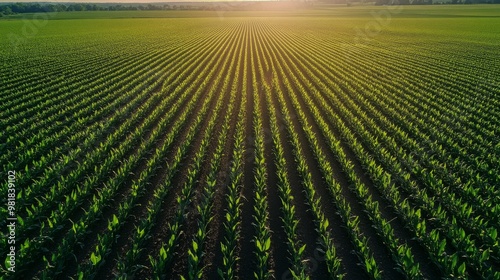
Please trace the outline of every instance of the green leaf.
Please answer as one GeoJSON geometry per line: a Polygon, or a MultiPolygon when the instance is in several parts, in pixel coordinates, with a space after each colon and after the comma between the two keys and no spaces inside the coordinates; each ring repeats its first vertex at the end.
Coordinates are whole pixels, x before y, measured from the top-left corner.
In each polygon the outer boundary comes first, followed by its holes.
{"type": "Polygon", "coordinates": [[[101,258],[100,256],[96,256],[94,253],[94,251],[91,255],[90,259],[92,263],[94,266],[99,262],[101,258]]]}
{"type": "Polygon", "coordinates": [[[481,258],[481,262],[484,262],[488,260],[490,255],[489,249],[485,249],[482,254],[481,258]]]}
{"type": "Polygon", "coordinates": [[[5,268],[7,268],[7,269],[11,267],[10,262],[10,258],[8,255],[5,260],[5,268]]]}
{"type": "Polygon", "coordinates": [[[192,243],[192,244],[194,251],[197,251],[198,250],[198,246],[197,242],[193,240],[192,243]]]}
{"type": "Polygon", "coordinates": [[[439,250],[439,254],[443,254],[445,249],[446,244],[446,240],[444,239],[442,239],[441,243],[440,241],[439,250]]]}
{"type": "Polygon", "coordinates": [[[493,229],[491,230],[490,230],[489,234],[492,240],[496,240],[497,238],[497,229],[493,229]]]}
{"type": "Polygon", "coordinates": [[[22,226],[24,226],[24,220],[19,216],[17,216],[18,223],[22,226]]]}
{"type": "Polygon", "coordinates": [[[306,248],[306,244],[305,244],[299,249],[298,254],[301,255],[302,255],[306,248]]]}
{"type": "Polygon", "coordinates": [[[256,240],[256,246],[260,252],[261,251],[263,250],[262,247],[261,242],[258,240],[256,240]]]}
{"type": "Polygon", "coordinates": [[[329,225],[329,221],[326,219],[325,219],[322,225],[324,230],[326,231],[327,230],[329,225]]]}
{"type": "Polygon", "coordinates": [[[162,246],[160,250],[160,258],[163,260],[167,258],[167,256],[164,246],[162,246]]]}
{"type": "Polygon", "coordinates": [[[269,238],[267,238],[266,242],[265,240],[265,245],[264,247],[266,251],[270,249],[271,243],[271,239],[269,238]]]}
{"type": "Polygon", "coordinates": [[[194,254],[191,250],[188,250],[188,253],[190,257],[194,262],[198,262],[198,256],[194,254]]]}
{"type": "Polygon", "coordinates": [[[464,275],[465,273],[466,268],[465,263],[462,263],[458,269],[459,276],[460,275],[464,275]]]}

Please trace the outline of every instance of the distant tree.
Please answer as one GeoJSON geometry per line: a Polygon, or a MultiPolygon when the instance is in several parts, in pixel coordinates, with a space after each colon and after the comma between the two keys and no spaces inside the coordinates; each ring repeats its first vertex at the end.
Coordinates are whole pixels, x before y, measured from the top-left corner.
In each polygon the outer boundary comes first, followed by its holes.
{"type": "Polygon", "coordinates": [[[17,4],[12,4],[11,8],[13,13],[24,13],[25,11],[25,7],[23,3],[15,3],[17,4]]]}
{"type": "Polygon", "coordinates": [[[36,12],[40,10],[40,5],[38,4],[28,3],[30,4],[23,4],[22,7],[23,12],[28,13],[32,13],[36,12]]]}
{"type": "Polygon", "coordinates": [[[158,5],[148,4],[147,9],[150,10],[160,10],[164,9],[162,7],[158,5]]]}
{"type": "Polygon", "coordinates": [[[55,7],[54,8],[56,12],[60,12],[65,11],[67,10],[67,6],[62,4],[57,4],[53,6],[55,7]]]}
{"type": "Polygon", "coordinates": [[[13,12],[10,6],[8,5],[4,6],[1,6],[0,9],[0,13],[5,14],[3,15],[8,15],[13,14],[13,12]]]}
{"type": "Polygon", "coordinates": [[[44,12],[55,12],[55,6],[51,4],[47,4],[49,5],[44,5],[42,8],[44,12]]]}
{"type": "Polygon", "coordinates": [[[68,6],[67,10],[70,11],[85,11],[85,6],[81,4],[72,4],[68,6]]]}

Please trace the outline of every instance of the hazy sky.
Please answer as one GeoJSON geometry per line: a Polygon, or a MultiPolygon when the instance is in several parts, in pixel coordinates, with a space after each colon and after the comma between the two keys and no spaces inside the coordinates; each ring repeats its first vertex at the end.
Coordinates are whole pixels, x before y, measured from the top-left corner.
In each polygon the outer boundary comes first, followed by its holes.
{"type": "MultiPolygon", "coordinates": [[[[246,1],[244,0],[55,0],[51,1],[43,0],[0,0],[0,3],[4,3],[8,2],[9,3],[28,2],[59,3],[67,3],[71,2],[84,3],[147,3],[179,2],[219,2],[246,1]]],[[[258,0],[249,0],[252,1],[260,1],[258,0]]]]}
{"type": "MultiPolygon", "coordinates": [[[[0,3],[5,3],[32,2],[55,3],[74,3],[72,2],[81,3],[154,3],[175,2],[224,2],[243,1],[247,0],[55,0],[51,1],[43,0],[0,0],[0,3]]],[[[248,0],[251,1],[273,1],[271,0],[248,0]]]]}

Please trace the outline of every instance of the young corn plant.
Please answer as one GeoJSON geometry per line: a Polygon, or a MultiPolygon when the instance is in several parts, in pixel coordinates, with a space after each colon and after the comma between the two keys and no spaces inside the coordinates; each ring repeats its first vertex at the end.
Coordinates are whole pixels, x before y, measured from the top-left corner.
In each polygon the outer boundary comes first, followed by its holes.
{"type": "MultiPolygon", "coordinates": [[[[254,236],[255,252],[257,263],[257,271],[254,272],[254,278],[262,280],[266,279],[270,279],[272,273],[269,262],[270,258],[271,242],[271,234],[269,229],[267,193],[267,180],[266,161],[264,153],[264,139],[262,117],[262,110],[260,96],[254,96],[253,127],[255,137],[254,144],[255,148],[254,153],[254,161],[255,165],[254,170],[255,199],[254,212],[253,216],[254,220],[254,226],[256,230],[256,235],[254,236]]],[[[255,69],[256,63],[254,57],[251,55],[250,64],[252,67],[252,85],[255,92],[259,87],[257,80],[257,72],[255,69]]],[[[254,51],[254,45],[251,45],[251,52],[254,51]]]]}
{"type": "Polygon", "coordinates": [[[293,197],[286,169],[287,164],[282,145],[281,135],[277,123],[276,113],[274,105],[270,99],[270,95],[266,94],[267,107],[269,108],[272,135],[273,139],[274,151],[277,169],[278,182],[278,186],[280,194],[280,198],[282,205],[282,219],[284,223],[284,230],[287,236],[287,242],[291,259],[290,259],[292,266],[290,272],[294,279],[310,279],[306,272],[306,263],[304,253],[306,246],[305,244],[302,245],[298,238],[297,229],[299,222],[296,218],[295,207],[293,204],[293,197]]]}
{"type": "MultiPolygon", "coordinates": [[[[246,106],[246,96],[247,86],[243,82],[241,91],[242,95],[236,128],[234,146],[229,174],[229,183],[227,187],[226,203],[227,203],[225,218],[223,224],[225,232],[224,240],[220,243],[223,265],[216,270],[222,279],[233,279],[237,276],[238,254],[238,242],[240,238],[241,210],[242,201],[241,191],[243,183],[243,175],[245,148],[244,137],[246,106]]],[[[238,57],[242,57],[243,45],[241,37],[237,48],[239,55],[238,57]]],[[[243,59],[237,59],[237,68],[241,67],[241,60],[243,60],[243,65],[246,66],[247,62],[246,56],[243,56],[243,59]]],[[[234,82],[231,85],[231,91],[238,91],[236,83],[234,82]]],[[[239,72],[236,72],[233,81],[239,80],[239,72]]],[[[243,66],[244,72],[246,76],[246,67],[243,66]]]]}

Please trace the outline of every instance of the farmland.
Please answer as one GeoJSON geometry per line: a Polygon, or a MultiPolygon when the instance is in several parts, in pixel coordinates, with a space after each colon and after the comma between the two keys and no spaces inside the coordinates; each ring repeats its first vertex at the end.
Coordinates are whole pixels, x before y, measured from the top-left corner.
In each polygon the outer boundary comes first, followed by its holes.
{"type": "Polygon", "coordinates": [[[328,7],[288,12],[188,11],[56,13],[22,20],[19,15],[0,19],[0,159],[2,171],[1,198],[0,226],[2,235],[0,279],[228,279],[500,279],[500,48],[500,9],[498,5],[453,7],[328,7]]]}

